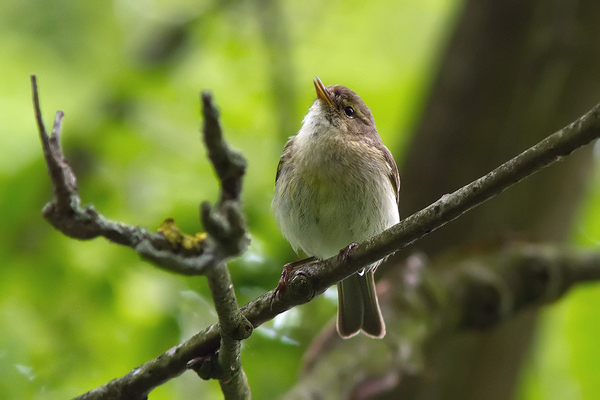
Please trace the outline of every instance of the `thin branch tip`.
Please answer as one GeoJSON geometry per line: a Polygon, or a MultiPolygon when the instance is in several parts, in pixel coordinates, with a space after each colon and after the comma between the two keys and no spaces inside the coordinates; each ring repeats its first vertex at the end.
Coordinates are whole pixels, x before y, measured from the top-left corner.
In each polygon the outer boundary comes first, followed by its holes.
{"type": "Polygon", "coordinates": [[[30,77],[30,81],[34,90],[37,90],[37,78],[35,74],[31,74],[30,77]]]}
{"type": "Polygon", "coordinates": [[[53,124],[52,134],[52,138],[59,141],[59,137],[62,129],[62,120],[64,116],[64,112],[60,110],[58,110],[55,115],[54,126],[53,124]]]}
{"type": "Polygon", "coordinates": [[[31,76],[32,94],[34,109],[34,114],[40,137],[44,143],[44,139],[47,135],[42,117],[39,96],[37,81],[36,75],[32,74],[31,76]]]}
{"type": "Polygon", "coordinates": [[[201,91],[202,109],[202,113],[205,119],[205,120],[209,118],[214,120],[215,123],[218,123],[219,113],[217,108],[214,103],[214,99],[212,94],[213,93],[207,90],[201,91]]]}

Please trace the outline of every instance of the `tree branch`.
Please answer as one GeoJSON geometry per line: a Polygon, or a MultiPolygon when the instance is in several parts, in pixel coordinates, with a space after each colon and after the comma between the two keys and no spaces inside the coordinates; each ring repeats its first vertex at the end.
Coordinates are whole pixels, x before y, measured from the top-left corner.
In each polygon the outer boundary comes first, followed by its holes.
{"type": "MultiPolygon", "coordinates": [[[[357,246],[352,254],[345,261],[335,257],[299,268],[291,277],[289,286],[271,307],[272,290],[242,307],[241,314],[255,327],[296,305],[308,302],[331,286],[366,266],[403,248],[501,192],[515,183],[558,160],[600,136],[600,105],[570,125],[560,130],[483,177],[448,195],[373,238],[357,246]]],[[[32,75],[36,117],[50,176],[53,182],[55,199],[44,208],[44,215],[58,229],[69,236],[81,239],[103,236],[114,242],[132,247],[145,257],[177,265],[177,254],[166,257],[164,252],[172,251],[172,244],[161,234],[152,233],[144,229],[106,220],[91,207],[81,208],[74,174],[63,157],[58,142],[62,113],[58,112],[52,135],[49,139],[42,122],[36,83],[32,75]],[[141,242],[143,250],[137,249],[141,242]]],[[[205,227],[210,234],[209,238],[199,250],[195,249],[192,256],[201,257],[212,265],[219,265],[226,256],[244,250],[245,229],[240,229],[241,214],[237,198],[241,190],[241,177],[245,163],[238,163],[241,154],[224,148],[217,115],[208,94],[203,94],[204,134],[214,129],[214,133],[205,142],[222,185],[221,197],[213,212],[208,204],[203,204],[201,214],[205,227]],[[242,168],[222,168],[223,160],[228,157],[242,168]],[[237,237],[239,242],[231,247],[229,240],[237,237]]],[[[219,325],[215,324],[124,376],[114,380],[80,397],[84,399],[99,398],[142,398],[155,387],[185,371],[190,360],[211,356],[219,347],[219,325]]],[[[181,273],[191,274],[187,265],[181,273]]],[[[595,274],[582,274],[595,279],[595,274]]],[[[227,338],[220,345],[227,346],[227,338]]],[[[236,350],[231,348],[231,354],[236,354],[236,350]]],[[[176,271],[180,267],[167,269],[176,271]]]]}
{"type": "Polygon", "coordinates": [[[210,93],[206,91],[201,94],[202,112],[204,116],[202,129],[203,135],[203,140],[208,151],[208,156],[221,183],[221,192],[219,205],[228,200],[232,200],[239,201],[242,187],[242,180],[247,164],[246,160],[240,152],[230,148],[224,140],[219,120],[219,115],[218,111],[212,102],[212,97],[210,93]]]}
{"type": "Polygon", "coordinates": [[[600,137],[600,103],[594,108],[574,122],[541,141],[482,177],[450,194],[445,195],[437,201],[369,240],[358,245],[346,266],[336,257],[298,269],[296,273],[310,280],[315,293],[320,294],[329,287],[375,261],[390,255],[458,217],[469,210],[495,196],[514,184],[568,155],[577,149],[600,137]]]}
{"type": "MultiPolygon", "coordinates": [[[[204,120],[202,132],[209,159],[212,163],[221,185],[220,199],[214,209],[206,202],[201,205],[201,219],[210,239],[215,242],[220,254],[227,258],[242,254],[246,249],[249,242],[245,220],[242,214],[240,200],[242,180],[247,164],[245,159],[241,153],[229,147],[223,138],[218,116],[218,112],[212,101],[211,93],[203,92],[201,97],[204,120]]],[[[251,399],[251,391],[241,364],[241,340],[247,339],[253,331],[253,326],[240,312],[230,274],[225,262],[220,262],[205,272],[219,321],[221,339],[216,363],[210,362],[212,372],[211,377],[218,380],[226,400],[242,400],[251,399]]],[[[204,369],[201,362],[192,362],[187,365],[196,371],[204,369]]],[[[206,378],[204,371],[199,376],[206,378]]]]}
{"type": "MultiPolygon", "coordinates": [[[[386,256],[404,247],[433,230],[438,228],[476,205],[481,203],[527,176],[557,160],[557,157],[566,156],[577,148],[600,136],[600,107],[599,105],[574,123],[554,134],[480,179],[439,200],[435,203],[408,218],[369,241],[361,244],[351,258],[349,265],[344,265],[335,257],[297,270],[290,282],[290,286],[272,310],[270,306],[273,290],[242,307],[242,313],[256,327],[280,313],[294,306],[308,301],[331,285],[355,272],[382,256],[386,256]]],[[[218,337],[213,326],[195,335],[184,343],[186,352],[182,351],[178,356],[193,358],[211,351],[218,345],[218,337]]],[[[164,374],[176,373],[173,377],[184,371],[176,369],[166,370],[152,361],[140,367],[164,374]]],[[[600,266],[589,262],[584,263],[587,273],[579,275],[586,279],[598,276],[588,272],[599,270],[600,266]]],[[[127,378],[132,378],[130,373],[120,378],[126,387],[127,378]]],[[[565,286],[565,290],[577,281],[573,280],[565,286]]],[[[170,366],[177,366],[176,358],[170,366]]]]}
{"type": "MultiPolygon", "coordinates": [[[[241,309],[244,316],[256,327],[292,307],[309,301],[332,285],[379,259],[401,249],[506,189],[512,185],[600,136],[600,104],[575,122],[555,133],[483,177],[448,195],[373,238],[359,245],[346,264],[335,257],[302,267],[295,271],[286,290],[277,302],[271,307],[272,290],[245,305],[241,309]]],[[[171,363],[160,364],[153,360],[139,367],[163,378],[156,385],[180,374],[184,370],[178,368],[181,359],[190,359],[212,353],[218,345],[218,333],[214,324],[195,335],[185,342],[176,347],[180,351],[171,363]]],[[[112,381],[108,384],[126,387],[135,379],[131,372],[123,377],[112,381]]],[[[173,349],[159,357],[170,357],[173,349]]],[[[594,264],[594,270],[600,267],[594,264]]]]}
{"type": "Polygon", "coordinates": [[[424,380],[431,379],[427,371],[428,365],[424,362],[432,345],[444,346],[442,338],[461,331],[491,329],[529,308],[550,303],[560,298],[575,284],[592,280],[600,280],[600,253],[596,251],[580,251],[541,244],[518,243],[510,243],[488,252],[466,255],[458,252],[442,255],[429,262],[425,256],[413,255],[407,259],[404,268],[396,268],[391,273],[400,275],[392,278],[398,284],[392,287],[385,281],[377,287],[384,307],[390,307],[395,310],[386,313],[387,334],[383,341],[375,342],[361,336],[352,343],[340,340],[333,326],[321,334],[305,354],[302,378],[283,398],[288,400],[308,398],[395,398],[396,393],[387,392],[401,380],[410,387],[408,380],[424,380]],[[369,370],[373,356],[381,362],[374,368],[369,370]]]}
{"type": "MultiPolygon", "coordinates": [[[[142,257],[167,270],[184,275],[206,274],[219,319],[221,342],[218,356],[211,357],[217,359],[210,376],[219,380],[226,399],[251,399],[250,389],[241,365],[240,349],[241,340],[248,338],[254,329],[250,323],[240,312],[230,276],[224,260],[244,252],[249,242],[245,221],[241,211],[240,196],[246,161],[240,153],[230,148],[223,139],[216,108],[208,91],[202,94],[203,136],[209,155],[221,184],[221,196],[214,210],[207,202],[202,204],[201,217],[208,235],[185,245],[185,235],[181,235],[171,219],[161,233],[154,233],[145,229],[107,220],[92,207],[82,208],[77,186],[76,176],[63,155],[59,139],[63,112],[58,110],[51,137],[47,134],[41,114],[36,77],[32,74],[31,79],[33,95],[34,110],[48,171],[53,184],[54,198],[44,208],[44,215],[52,225],[68,236],[80,239],[91,239],[102,235],[111,241],[134,248],[142,257]],[[168,230],[171,240],[164,234],[168,230]]],[[[81,398],[127,398],[144,399],[150,391],[135,384],[125,389],[117,389],[118,394],[111,389],[102,387],[86,394],[81,398]]],[[[154,379],[137,370],[136,375],[141,382],[154,379]]],[[[198,362],[189,364],[186,359],[186,365],[195,369],[201,368],[198,362]]]]}
{"type": "Polygon", "coordinates": [[[202,274],[206,266],[216,264],[218,260],[216,247],[201,245],[194,248],[185,248],[171,242],[161,233],[156,233],[143,228],[109,220],[95,210],[93,206],[81,207],[81,200],[79,196],[76,176],[63,154],[60,144],[60,134],[64,112],[57,111],[51,136],[46,132],[41,113],[36,77],[32,74],[31,79],[35,117],[50,178],[53,186],[54,198],[43,207],[43,215],[53,226],[67,236],[82,240],[87,240],[102,236],[115,243],[133,248],[144,258],[167,270],[186,275],[195,275],[202,274]]]}

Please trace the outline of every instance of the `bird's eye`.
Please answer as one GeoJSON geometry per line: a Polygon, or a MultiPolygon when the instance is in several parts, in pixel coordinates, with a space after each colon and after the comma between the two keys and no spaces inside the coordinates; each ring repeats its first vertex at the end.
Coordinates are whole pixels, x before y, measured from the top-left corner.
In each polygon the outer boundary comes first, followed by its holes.
{"type": "Polygon", "coordinates": [[[355,110],[350,106],[349,106],[344,109],[344,110],[347,116],[351,118],[354,117],[355,113],[355,110]]]}

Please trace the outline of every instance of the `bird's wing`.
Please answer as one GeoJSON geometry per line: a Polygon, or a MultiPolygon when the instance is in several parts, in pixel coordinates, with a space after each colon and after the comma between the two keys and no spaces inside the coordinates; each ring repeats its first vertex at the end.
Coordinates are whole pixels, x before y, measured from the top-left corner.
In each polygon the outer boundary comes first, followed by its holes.
{"type": "Polygon", "coordinates": [[[278,164],[275,181],[277,184],[277,181],[280,175],[285,164],[289,159],[291,154],[291,149],[295,137],[293,137],[289,139],[284,148],[282,155],[278,164]]]}
{"type": "Polygon", "coordinates": [[[396,203],[399,204],[399,200],[400,180],[399,172],[395,161],[391,153],[387,147],[383,147],[382,151],[385,162],[387,163],[390,169],[389,178],[394,189],[396,199],[396,203]]]}

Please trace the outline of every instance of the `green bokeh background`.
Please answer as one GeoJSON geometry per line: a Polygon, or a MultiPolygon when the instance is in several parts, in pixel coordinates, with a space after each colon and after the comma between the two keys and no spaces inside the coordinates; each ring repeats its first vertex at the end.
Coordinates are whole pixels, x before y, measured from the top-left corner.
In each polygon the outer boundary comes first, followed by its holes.
{"type": "MultiPolygon", "coordinates": [[[[81,197],[109,218],[154,229],[167,217],[173,217],[187,233],[200,230],[197,214],[200,200],[216,200],[217,186],[199,139],[199,90],[211,89],[219,106],[227,139],[245,154],[249,162],[243,197],[252,237],[251,251],[230,266],[241,304],[275,286],[283,263],[296,257],[278,232],[270,210],[274,172],[286,137],[294,134],[314,96],[312,77],[317,74],[327,84],[342,83],[359,93],[374,113],[381,136],[401,164],[404,148],[420,110],[460,2],[440,0],[404,1],[263,1],[121,0],[95,2],[10,0],[0,3],[0,329],[0,399],[61,399],[73,397],[119,376],[177,344],[216,319],[204,278],[182,278],[159,270],[142,261],[132,251],[99,239],[82,243],[63,236],[43,220],[40,210],[52,195],[32,112],[29,74],[37,73],[43,114],[48,127],[56,110],[64,110],[63,147],[79,178],[81,197]]],[[[544,310],[536,342],[523,373],[519,399],[600,399],[599,286],[580,286],[555,305],[544,310]]],[[[256,399],[275,398],[295,381],[304,349],[322,325],[330,323],[335,311],[335,297],[329,295],[291,311],[257,330],[243,346],[243,362],[256,399]]],[[[575,244],[596,248],[600,240],[600,177],[597,173],[572,238],[575,244]]],[[[218,386],[187,373],[152,392],[151,399],[221,398],[218,386]]]]}

